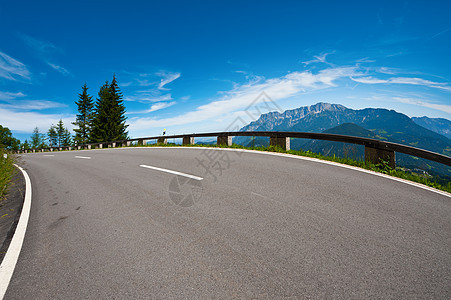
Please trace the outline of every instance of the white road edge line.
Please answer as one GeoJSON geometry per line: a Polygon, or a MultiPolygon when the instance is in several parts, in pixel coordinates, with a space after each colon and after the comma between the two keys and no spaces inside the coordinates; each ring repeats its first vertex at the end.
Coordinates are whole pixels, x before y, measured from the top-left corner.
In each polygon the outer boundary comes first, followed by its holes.
{"type": "Polygon", "coordinates": [[[160,171],[169,173],[173,174],[187,177],[192,179],[199,180],[199,181],[204,179],[201,177],[196,176],[189,174],[184,173],[176,171],[165,169],[157,167],[150,166],[146,165],[140,165],[140,167],[147,168],[160,171]]]}
{"type": "Polygon", "coordinates": [[[42,156],[49,157],[54,157],[56,155],[44,155],[42,156]]]}
{"type": "Polygon", "coordinates": [[[24,176],[26,185],[24,202],[22,210],[19,221],[12,239],[6,254],[1,264],[0,269],[0,299],[3,299],[8,287],[14,271],[24,240],[25,234],[27,227],[30,214],[32,193],[31,181],[26,171],[19,166],[15,165],[19,169],[20,169],[24,176]]]}
{"type": "Polygon", "coordinates": [[[75,158],[84,159],[91,159],[91,157],[79,156],[75,156],[75,158]]]}

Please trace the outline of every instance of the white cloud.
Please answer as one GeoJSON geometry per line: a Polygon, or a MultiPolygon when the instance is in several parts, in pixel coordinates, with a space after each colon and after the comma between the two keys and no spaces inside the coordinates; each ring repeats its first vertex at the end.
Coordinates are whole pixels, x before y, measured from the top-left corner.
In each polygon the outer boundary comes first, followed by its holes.
{"type": "Polygon", "coordinates": [[[326,60],[326,56],[327,56],[336,52],[330,52],[328,53],[323,53],[317,56],[314,56],[314,58],[315,59],[303,62],[302,62],[303,64],[308,65],[314,63],[324,63],[329,64],[326,60]]]}
{"type": "Polygon", "coordinates": [[[376,69],[376,71],[379,73],[391,75],[394,75],[400,72],[398,69],[385,67],[381,67],[376,69]]]}
{"type": "Polygon", "coordinates": [[[336,85],[335,81],[344,78],[352,76],[360,76],[355,67],[337,67],[323,70],[316,74],[309,72],[292,72],[283,77],[264,80],[257,82],[253,81],[236,87],[230,91],[222,92],[223,96],[204,105],[197,107],[197,109],[178,116],[164,119],[148,118],[137,118],[130,121],[130,131],[136,131],[150,129],[156,127],[183,125],[208,120],[216,121],[218,118],[246,108],[264,91],[274,101],[291,97],[307,90],[315,90],[328,88],[336,85]]]}
{"type": "Polygon", "coordinates": [[[170,102],[162,102],[156,103],[150,106],[150,108],[146,110],[133,112],[127,112],[127,114],[144,114],[160,110],[171,106],[177,103],[174,101],[170,102]]]}
{"type": "Polygon", "coordinates": [[[67,107],[67,105],[65,104],[60,103],[46,100],[16,100],[12,101],[10,100],[9,99],[8,104],[1,104],[0,102],[0,107],[5,108],[17,110],[42,110],[56,108],[67,107]]]}
{"type": "Polygon", "coordinates": [[[155,102],[168,101],[172,100],[172,98],[171,94],[159,95],[153,95],[152,91],[138,91],[137,94],[130,96],[125,97],[124,100],[126,101],[130,101],[144,103],[155,102]]]}
{"type": "Polygon", "coordinates": [[[0,91],[0,100],[6,100],[4,101],[11,100],[21,97],[23,97],[26,95],[21,92],[14,93],[8,92],[4,92],[0,91]]]}
{"type": "Polygon", "coordinates": [[[48,65],[57,71],[65,76],[72,76],[74,75],[65,68],[61,66],[48,62],[47,63],[48,65]]]}
{"type": "Polygon", "coordinates": [[[30,47],[37,51],[41,54],[45,54],[53,52],[64,52],[59,48],[54,45],[54,44],[40,40],[24,34],[20,34],[19,37],[30,47]]]}
{"type": "Polygon", "coordinates": [[[390,83],[404,84],[419,85],[424,86],[441,89],[449,91],[451,91],[451,85],[450,87],[447,83],[443,83],[435,82],[431,81],[420,78],[414,78],[399,77],[395,78],[390,78],[390,83]]]}
{"type": "Polygon", "coordinates": [[[7,127],[15,131],[26,133],[31,133],[36,126],[40,128],[43,133],[48,130],[52,124],[56,124],[61,118],[67,128],[72,129],[71,123],[75,119],[75,115],[65,115],[47,114],[43,114],[35,112],[18,112],[13,110],[0,107],[0,118],[2,121],[2,125],[7,127]]]}
{"type": "Polygon", "coordinates": [[[30,79],[30,73],[26,66],[22,63],[15,59],[0,51],[0,77],[6,78],[7,79],[16,81],[17,77],[21,77],[25,79],[30,79]]]}
{"type": "Polygon", "coordinates": [[[387,80],[378,79],[370,76],[366,77],[354,78],[351,78],[351,79],[356,82],[367,84],[374,84],[385,83],[389,83],[389,81],[387,80]]]}
{"type": "Polygon", "coordinates": [[[179,73],[173,73],[167,72],[161,71],[163,72],[159,72],[155,75],[161,76],[160,82],[158,85],[158,89],[163,90],[170,90],[164,87],[164,86],[179,78],[182,75],[179,73]]]}
{"type": "Polygon", "coordinates": [[[392,99],[398,102],[403,103],[420,106],[430,108],[441,111],[451,114],[451,105],[439,104],[433,103],[418,99],[403,97],[393,97],[392,99]]]}
{"type": "Polygon", "coordinates": [[[380,79],[369,76],[370,77],[350,78],[353,80],[360,83],[371,84],[401,84],[416,85],[423,86],[440,89],[448,91],[451,91],[451,86],[447,83],[441,83],[423,79],[421,78],[396,77],[394,77],[387,79],[380,79]]]}

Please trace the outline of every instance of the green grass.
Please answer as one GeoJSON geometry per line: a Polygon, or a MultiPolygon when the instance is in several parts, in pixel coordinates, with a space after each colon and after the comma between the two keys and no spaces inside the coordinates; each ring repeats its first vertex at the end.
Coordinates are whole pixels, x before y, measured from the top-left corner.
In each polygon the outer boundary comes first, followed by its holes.
{"type": "Polygon", "coordinates": [[[0,149],[0,201],[4,199],[6,196],[7,189],[10,183],[15,171],[14,162],[14,158],[12,154],[10,154],[3,149],[0,149]],[[5,159],[3,154],[7,154],[7,158],[5,159]]]}
{"type": "MultiPolygon", "coordinates": [[[[232,146],[220,145],[198,144],[194,145],[183,145],[183,147],[210,147],[227,148],[242,149],[271,152],[284,153],[330,161],[353,166],[381,173],[395,177],[411,181],[418,183],[451,193],[451,181],[446,184],[441,184],[430,178],[406,171],[399,167],[392,169],[387,162],[382,161],[381,163],[375,164],[361,160],[357,160],[349,158],[345,158],[334,156],[325,156],[321,154],[308,151],[291,150],[287,151],[278,146],[258,147],[249,147],[233,144],[232,146]]],[[[144,146],[149,147],[162,146],[169,147],[180,147],[181,145],[177,144],[173,144],[149,144],[144,146]]],[[[140,145],[132,145],[129,147],[143,147],[140,145]]]]}

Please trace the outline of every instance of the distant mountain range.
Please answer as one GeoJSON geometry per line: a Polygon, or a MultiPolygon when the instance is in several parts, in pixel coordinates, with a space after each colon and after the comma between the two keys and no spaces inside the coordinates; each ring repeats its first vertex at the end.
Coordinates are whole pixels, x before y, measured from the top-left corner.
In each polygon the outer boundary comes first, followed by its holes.
{"type": "MultiPolygon", "coordinates": [[[[451,156],[451,121],[445,119],[424,117],[418,118],[411,118],[401,113],[391,110],[376,108],[369,108],[358,110],[350,109],[340,104],[318,103],[317,104],[286,111],[282,113],[274,112],[263,114],[255,121],[243,127],[240,131],[288,131],[311,132],[323,132],[371,138],[408,145],[451,156]]],[[[315,140],[293,139],[290,148],[308,150],[328,155],[346,156],[358,159],[363,159],[364,148],[361,146],[332,142],[315,140]]],[[[451,180],[451,168],[425,160],[401,154],[397,154],[397,164],[412,169],[419,169],[442,176],[448,176],[451,180]]],[[[265,146],[269,144],[269,138],[235,137],[234,143],[245,145],[265,146]]]]}
{"type": "Polygon", "coordinates": [[[425,116],[421,117],[413,117],[412,120],[417,124],[432,131],[440,134],[445,136],[450,139],[451,139],[451,121],[446,119],[440,118],[429,118],[425,116]]]}

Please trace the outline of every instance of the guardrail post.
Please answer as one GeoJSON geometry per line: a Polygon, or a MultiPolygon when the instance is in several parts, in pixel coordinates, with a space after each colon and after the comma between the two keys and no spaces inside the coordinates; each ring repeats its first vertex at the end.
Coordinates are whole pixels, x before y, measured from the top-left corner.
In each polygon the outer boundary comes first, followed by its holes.
{"type": "Polygon", "coordinates": [[[167,144],[167,139],[163,137],[159,137],[157,141],[158,144],[167,144]]]}
{"type": "Polygon", "coordinates": [[[98,144],[98,149],[102,149],[103,148],[103,144],[101,143],[98,144]]]}
{"type": "Polygon", "coordinates": [[[288,137],[270,136],[270,145],[275,146],[279,146],[283,149],[287,151],[290,150],[290,138],[288,137]]]}
{"type": "Polygon", "coordinates": [[[218,136],[217,139],[217,145],[222,145],[231,146],[232,144],[232,136],[218,136]]]}
{"type": "Polygon", "coordinates": [[[77,146],[77,149],[80,150],[81,150],[81,146],[77,146]]]}
{"type": "Polygon", "coordinates": [[[112,142],[111,145],[112,148],[115,148],[116,146],[116,142],[112,142]]]}
{"type": "Polygon", "coordinates": [[[183,139],[182,145],[194,145],[194,137],[188,136],[184,136],[183,139]]]}
{"type": "Polygon", "coordinates": [[[365,147],[365,161],[375,164],[377,164],[383,162],[387,162],[389,167],[393,168],[394,170],[396,167],[395,156],[395,152],[393,151],[366,146],[365,147]]]}
{"type": "Polygon", "coordinates": [[[91,145],[87,145],[87,149],[89,150],[93,148],[92,147],[91,145]]]}

